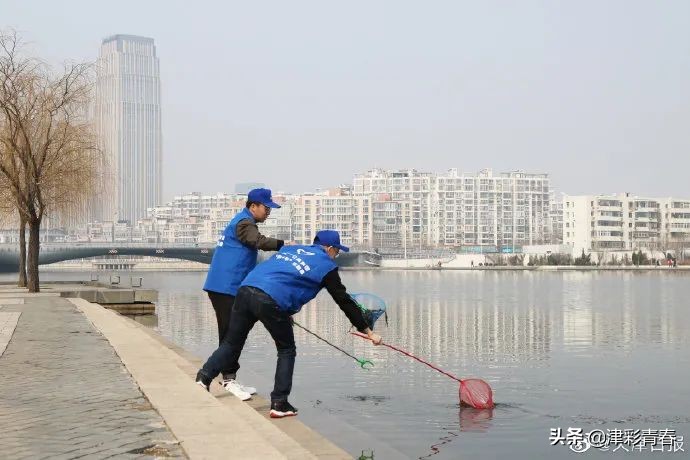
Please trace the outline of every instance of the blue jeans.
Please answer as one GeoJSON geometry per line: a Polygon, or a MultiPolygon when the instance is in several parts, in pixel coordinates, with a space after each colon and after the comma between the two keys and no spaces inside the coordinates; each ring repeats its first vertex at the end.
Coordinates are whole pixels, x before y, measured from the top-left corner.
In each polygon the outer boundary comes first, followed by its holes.
{"type": "Polygon", "coordinates": [[[274,388],[271,394],[271,401],[286,401],[291,391],[292,381],[296,352],[291,316],[286,312],[280,311],[274,300],[261,290],[253,287],[243,286],[238,291],[234,304],[228,330],[221,345],[208,359],[201,371],[207,378],[215,378],[221,370],[237,368],[239,359],[248,334],[256,322],[260,321],[268,331],[274,340],[277,350],[277,359],[274,388]]]}

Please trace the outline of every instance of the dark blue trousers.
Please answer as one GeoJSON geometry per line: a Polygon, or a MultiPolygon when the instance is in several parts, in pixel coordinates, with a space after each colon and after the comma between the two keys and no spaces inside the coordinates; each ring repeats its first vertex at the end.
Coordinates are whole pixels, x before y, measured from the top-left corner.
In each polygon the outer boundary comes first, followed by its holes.
{"type": "Polygon", "coordinates": [[[279,311],[278,306],[272,298],[259,289],[247,286],[243,286],[239,289],[233,306],[231,318],[227,332],[220,346],[209,358],[202,368],[202,373],[211,379],[224,369],[235,369],[239,367],[238,362],[247,337],[256,322],[260,321],[269,332],[275,343],[277,351],[277,359],[274,388],[271,394],[271,401],[286,401],[291,391],[296,351],[291,316],[286,312],[279,311]]]}

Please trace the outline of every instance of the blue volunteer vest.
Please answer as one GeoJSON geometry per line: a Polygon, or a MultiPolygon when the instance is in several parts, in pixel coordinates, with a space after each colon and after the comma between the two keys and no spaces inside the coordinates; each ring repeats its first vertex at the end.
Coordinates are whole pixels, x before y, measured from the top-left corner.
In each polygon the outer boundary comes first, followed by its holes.
{"type": "Polygon", "coordinates": [[[236,228],[238,223],[246,218],[255,223],[255,219],[246,207],[230,221],[218,241],[207,275],[203,290],[235,296],[242,280],[256,266],[258,250],[244,245],[236,238],[236,228]]]}
{"type": "Polygon", "coordinates": [[[280,310],[292,313],[298,312],[302,307],[316,296],[320,290],[323,277],[337,267],[320,244],[307,246],[296,245],[294,246],[285,246],[276,254],[266,261],[258,265],[242,282],[242,286],[251,286],[260,289],[270,296],[277,304],[280,310]]]}

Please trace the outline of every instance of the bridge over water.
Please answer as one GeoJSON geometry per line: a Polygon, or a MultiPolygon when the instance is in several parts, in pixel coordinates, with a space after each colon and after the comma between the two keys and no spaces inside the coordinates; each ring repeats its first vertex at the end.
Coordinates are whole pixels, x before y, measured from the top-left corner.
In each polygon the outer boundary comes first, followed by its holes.
{"type": "MultiPolygon", "coordinates": [[[[104,256],[116,257],[121,255],[136,256],[145,256],[186,260],[210,264],[216,245],[215,243],[183,244],[122,243],[43,243],[40,248],[39,259],[39,264],[44,265],[62,261],[104,256]]],[[[380,266],[380,255],[367,252],[351,252],[342,254],[336,261],[341,266],[380,266]]],[[[15,243],[9,244],[0,244],[0,272],[18,272],[18,265],[19,245],[15,243]]]]}
{"type": "MultiPolygon", "coordinates": [[[[43,243],[40,248],[39,259],[39,264],[43,265],[68,260],[105,256],[115,257],[120,255],[145,256],[179,259],[199,262],[209,264],[213,255],[215,244],[162,244],[140,243],[43,243]]],[[[19,244],[0,244],[0,272],[18,272],[18,264],[19,244]]]]}

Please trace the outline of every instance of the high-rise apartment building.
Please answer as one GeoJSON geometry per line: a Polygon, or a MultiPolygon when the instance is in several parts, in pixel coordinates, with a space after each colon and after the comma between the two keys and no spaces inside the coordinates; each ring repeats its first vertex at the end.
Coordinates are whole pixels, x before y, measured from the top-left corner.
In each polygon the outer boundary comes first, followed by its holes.
{"type": "Polygon", "coordinates": [[[310,194],[297,196],[292,204],[291,224],[292,228],[292,239],[301,244],[311,244],[317,231],[323,229],[333,229],[340,232],[341,242],[347,246],[360,246],[369,247],[371,240],[370,211],[370,197],[346,195],[337,189],[316,194],[310,194]]]}
{"type": "Polygon", "coordinates": [[[93,211],[93,220],[127,220],[133,223],[146,216],[147,208],[159,205],[162,197],[162,158],[161,97],[159,63],[153,39],[130,35],[114,35],[103,40],[96,68],[97,75],[96,88],[95,121],[104,155],[104,167],[109,178],[107,187],[99,197],[93,211]]]}
{"type": "MultiPolygon", "coordinates": [[[[432,197],[435,184],[435,175],[431,173],[418,171],[414,169],[400,170],[390,170],[374,169],[361,174],[354,175],[352,192],[353,196],[362,196],[375,197],[381,194],[389,195],[391,201],[401,203],[398,207],[399,217],[398,227],[400,232],[400,242],[398,246],[421,247],[433,246],[436,221],[432,204],[432,197]]],[[[392,206],[378,204],[377,209],[382,209],[392,206]]]]}
{"type": "Polygon", "coordinates": [[[462,174],[453,168],[445,174],[438,176],[438,184],[436,192],[438,204],[438,218],[439,231],[438,240],[440,246],[457,246],[489,248],[507,252],[511,252],[525,245],[543,244],[548,242],[548,219],[550,207],[550,182],[547,174],[533,174],[517,171],[495,174],[488,168],[476,174],[462,174]]]}
{"type": "Polygon", "coordinates": [[[388,213],[388,217],[373,217],[377,234],[373,240],[392,242],[390,226],[397,225],[400,233],[398,246],[417,247],[462,247],[480,250],[510,252],[525,245],[549,243],[550,182],[547,174],[530,174],[518,171],[495,175],[488,169],[472,174],[459,173],[456,168],[442,174],[406,170],[390,171],[375,169],[355,176],[353,182],[353,194],[357,196],[379,196],[387,193],[389,201],[400,203],[395,208],[399,219],[394,223],[392,215],[392,205],[380,203],[373,206],[377,211],[388,213]],[[387,234],[378,235],[385,227],[387,234]]]}

